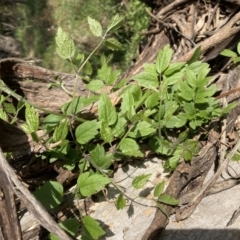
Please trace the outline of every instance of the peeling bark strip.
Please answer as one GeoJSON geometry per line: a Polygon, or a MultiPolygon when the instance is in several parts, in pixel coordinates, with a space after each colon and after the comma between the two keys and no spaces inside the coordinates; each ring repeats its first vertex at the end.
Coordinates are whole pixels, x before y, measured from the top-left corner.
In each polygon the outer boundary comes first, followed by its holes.
{"type": "MultiPolygon", "coordinates": [[[[64,91],[60,88],[53,87],[50,89],[48,88],[48,84],[56,82],[57,79],[61,79],[64,86],[69,92],[73,92],[74,84],[76,78],[76,74],[69,74],[53,71],[40,67],[32,65],[27,61],[15,58],[8,58],[6,59],[0,60],[0,79],[2,79],[8,87],[15,91],[20,95],[25,97],[30,102],[48,109],[54,111],[58,111],[61,105],[73,99],[64,91]]],[[[86,90],[85,85],[82,81],[80,77],[78,77],[77,82],[76,96],[85,96],[89,93],[86,90]]]]}
{"type": "MultiPolygon", "coordinates": [[[[212,143],[209,143],[201,150],[202,154],[196,157],[192,160],[191,165],[187,163],[183,162],[176,168],[172,175],[168,186],[165,192],[167,194],[169,194],[178,199],[182,193],[182,191],[186,191],[191,190],[195,186],[201,186],[207,174],[217,155],[216,148],[212,143]],[[194,179],[198,181],[194,183],[194,179]]],[[[142,240],[159,240],[161,235],[168,223],[168,219],[161,211],[157,209],[153,220],[150,226],[142,238],[142,240]]],[[[170,206],[164,206],[166,212],[170,215],[174,213],[175,209],[170,206]]]]}
{"type": "MultiPolygon", "coordinates": [[[[54,233],[56,235],[62,240],[69,240],[73,239],[69,237],[59,226],[45,209],[35,198],[28,190],[20,181],[17,177],[15,173],[10,166],[3,155],[1,148],[0,149],[0,169],[3,170],[2,173],[7,182],[6,185],[10,190],[16,194],[25,206],[36,218],[40,224],[44,227],[50,232],[54,233]]],[[[8,213],[7,211],[8,215],[12,209],[8,208],[8,213]]],[[[16,238],[12,237],[14,238],[8,238],[9,240],[12,239],[19,239],[21,238],[16,238]]],[[[12,214],[14,216],[15,216],[13,212],[12,214]]],[[[5,192],[4,190],[4,194],[6,194],[5,192]]]]}

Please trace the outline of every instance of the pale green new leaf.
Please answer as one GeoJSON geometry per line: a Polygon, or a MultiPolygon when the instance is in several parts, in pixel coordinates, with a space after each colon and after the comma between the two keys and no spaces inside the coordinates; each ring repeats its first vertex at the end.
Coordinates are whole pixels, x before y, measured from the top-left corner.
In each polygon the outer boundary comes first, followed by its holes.
{"type": "Polygon", "coordinates": [[[26,122],[28,126],[29,131],[32,133],[37,131],[39,126],[39,117],[38,113],[36,113],[33,107],[32,107],[28,104],[26,104],[26,108],[25,113],[26,122]]]}
{"type": "Polygon", "coordinates": [[[90,172],[84,172],[86,173],[81,173],[79,177],[78,178],[77,182],[79,190],[82,196],[86,197],[91,196],[91,195],[96,193],[100,190],[105,187],[105,185],[111,182],[110,179],[100,174],[98,174],[94,173],[90,175],[90,172]]]}
{"type": "Polygon", "coordinates": [[[170,47],[169,43],[168,45],[165,45],[165,47],[159,51],[158,56],[157,54],[156,64],[156,68],[158,73],[161,74],[166,70],[170,63],[172,57],[173,51],[170,47]]]}
{"type": "Polygon", "coordinates": [[[85,144],[89,142],[91,140],[95,138],[95,137],[98,133],[98,128],[99,128],[96,120],[91,120],[93,121],[89,121],[85,122],[78,126],[75,133],[76,139],[80,144],[85,144]]]}
{"type": "Polygon", "coordinates": [[[114,124],[117,120],[117,115],[115,107],[113,106],[109,97],[104,93],[102,93],[99,101],[98,108],[98,112],[99,120],[101,121],[105,121],[108,125],[109,126],[114,124]]]}
{"type": "Polygon", "coordinates": [[[158,201],[163,203],[169,205],[175,206],[179,204],[179,200],[176,199],[170,195],[166,194],[162,194],[164,195],[160,195],[160,198],[159,196],[158,201]]]}
{"type": "Polygon", "coordinates": [[[142,72],[132,77],[133,80],[137,81],[140,86],[147,88],[154,89],[154,90],[159,86],[159,82],[157,74],[155,74],[147,72],[142,72]]]}
{"type": "Polygon", "coordinates": [[[117,210],[123,209],[126,205],[126,202],[125,197],[124,199],[122,192],[118,197],[115,203],[116,204],[117,210]]]}
{"type": "Polygon", "coordinates": [[[161,206],[163,205],[157,202],[156,203],[156,204],[160,211],[168,218],[169,218],[169,216],[167,212],[163,206],[161,206]]]}
{"type": "Polygon", "coordinates": [[[227,49],[225,49],[219,54],[226,57],[230,57],[234,58],[237,57],[237,53],[234,52],[234,51],[227,49]]]}
{"type": "Polygon", "coordinates": [[[99,222],[98,222],[89,216],[84,216],[82,220],[83,226],[83,239],[85,235],[89,240],[98,240],[101,235],[102,237],[105,233],[105,232],[100,226],[99,222]]]}
{"type": "Polygon", "coordinates": [[[94,36],[98,37],[102,36],[102,27],[100,23],[94,19],[93,19],[90,17],[88,17],[88,21],[89,27],[91,31],[94,36]]]}
{"type": "Polygon", "coordinates": [[[73,56],[75,52],[75,48],[73,40],[69,38],[65,32],[63,31],[61,27],[59,27],[57,32],[56,39],[55,37],[57,47],[56,50],[59,56],[63,59],[69,59],[73,56]]]}
{"type": "Polygon", "coordinates": [[[111,31],[112,30],[116,30],[120,25],[124,19],[124,17],[119,15],[120,14],[116,14],[110,21],[107,27],[107,32],[111,31]]]}
{"type": "Polygon", "coordinates": [[[141,175],[140,175],[134,178],[134,180],[132,182],[132,186],[137,189],[139,189],[143,187],[147,182],[148,180],[151,176],[151,174],[143,174],[141,175]]]}
{"type": "Polygon", "coordinates": [[[58,141],[66,139],[68,133],[68,129],[69,121],[68,119],[64,119],[64,120],[60,122],[60,123],[55,129],[53,135],[53,140],[54,142],[58,142],[58,141]]]}
{"type": "Polygon", "coordinates": [[[159,197],[163,192],[165,185],[165,181],[161,181],[163,182],[158,183],[155,188],[154,191],[154,197],[159,197]]]}

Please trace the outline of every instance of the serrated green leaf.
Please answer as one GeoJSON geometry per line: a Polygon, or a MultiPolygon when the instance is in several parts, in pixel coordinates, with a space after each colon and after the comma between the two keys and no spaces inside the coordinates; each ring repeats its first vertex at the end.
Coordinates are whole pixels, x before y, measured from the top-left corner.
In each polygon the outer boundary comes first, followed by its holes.
{"type": "Polygon", "coordinates": [[[188,101],[189,101],[193,100],[195,93],[194,89],[189,86],[186,81],[181,81],[183,82],[179,82],[178,87],[179,90],[179,94],[178,95],[184,99],[188,101]]]}
{"type": "Polygon", "coordinates": [[[145,106],[149,109],[151,109],[159,105],[159,101],[160,99],[159,94],[154,92],[154,93],[149,96],[145,101],[145,106]]]}
{"type": "Polygon", "coordinates": [[[169,76],[170,75],[181,70],[186,64],[185,62],[178,62],[170,64],[164,73],[165,76],[169,76]]]}
{"type": "Polygon", "coordinates": [[[15,114],[16,113],[16,109],[12,103],[8,103],[4,102],[3,105],[5,112],[9,113],[10,114],[15,114]]]}
{"type": "Polygon", "coordinates": [[[103,89],[104,83],[100,80],[94,80],[92,81],[85,86],[91,91],[97,91],[101,89],[102,87],[103,89]]]}
{"type": "Polygon", "coordinates": [[[124,134],[126,130],[127,122],[125,118],[119,115],[118,114],[118,118],[117,123],[114,124],[112,128],[112,134],[116,137],[120,137],[124,135],[122,134],[124,134]]]}
{"type": "Polygon", "coordinates": [[[231,58],[232,57],[233,58],[237,57],[237,54],[234,52],[228,49],[225,49],[219,54],[226,57],[230,57],[231,58]]]}
{"type": "Polygon", "coordinates": [[[99,101],[98,108],[98,116],[100,121],[105,121],[108,125],[109,126],[115,124],[117,119],[117,115],[115,107],[113,106],[109,97],[104,93],[102,93],[99,101]]]}
{"type": "Polygon", "coordinates": [[[122,50],[120,51],[124,50],[124,47],[122,45],[117,39],[113,38],[108,38],[105,42],[105,46],[111,50],[113,51],[116,50],[122,50]]]}
{"type": "Polygon", "coordinates": [[[117,210],[123,209],[126,205],[126,202],[125,197],[124,199],[122,192],[118,197],[115,203],[116,204],[117,210]]]}
{"type": "Polygon", "coordinates": [[[234,65],[235,64],[237,63],[240,62],[240,57],[235,57],[237,58],[233,58],[234,65]]]}
{"type": "Polygon", "coordinates": [[[79,177],[78,178],[77,182],[79,190],[82,196],[86,197],[91,196],[91,195],[96,193],[103,188],[109,183],[111,182],[110,179],[100,174],[98,174],[94,173],[90,175],[90,172],[84,172],[86,173],[81,173],[79,177]]]}
{"type": "Polygon", "coordinates": [[[197,47],[193,54],[191,58],[188,62],[188,64],[191,64],[197,61],[200,57],[202,53],[201,48],[201,46],[197,47]]]}
{"type": "Polygon", "coordinates": [[[124,17],[119,15],[120,14],[116,14],[110,21],[107,27],[107,32],[114,30],[115,30],[120,26],[124,19],[124,17]]]}
{"type": "Polygon", "coordinates": [[[140,175],[134,178],[134,180],[132,182],[132,186],[137,189],[139,189],[143,187],[147,182],[148,180],[151,176],[151,174],[143,174],[141,175],[140,175]]]}
{"type": "Polygon", "coordinates": [[[140,122],[129,132],[128,136],[132,138],[136,138],[143,137],[150,135],[155,132],[156,132],[156,129],[154,128],[152,128],[151,124],[147,123],[149,122],[143,121],[141,122],[140,122]]]}
{"type": "Polygon", "coordinates": [[[183,152],[183,157],[185,161],[189,161],[192,160],[193,156],[192,152],[188,150],[187,150],[183,152]]]}
{"type": "Polygon", "coordinates": [[[171,76],[166,79],[167,81],[167,85],[175,85],[173,84],[180,82],[178,81],[182,81],[184,74],[183,72],[179,72],[175,73],[175,74],[171,76]]]}
{"type": "Polygon", "coordinates": [[[195,89],[196,85],[196,76],[195,72],[191,71],[193,70],[187,69],[186,70],[186,80],[189,85],[194,89],[195,89]]]}
{"type": "Polygon", "coordinates": [[[26,104],[25,116],[27,125],[28,125],[28,130],[29,128],[30,133],[36,132],[38,130],[39,124],[39,117],[38,113],[36,113],[33,107],[32,107],[28,104],[26,104]]]}
{"type": "Polygon", "coordinates": [[[70,234],[71,236],[75,236],[77,233],[79,229],[80,225],[79,221],[75,218],[67,218],[69,219],[65,219],[63,222],[59,223],[59,226],[64,230],[70,234]]]}
{"type": "Polygon", "coordinates": [[[132,77],[133,80],[137,81],[140,86],[152,89],[156,89],[159,85],[159,81],[157,75],[158,74],[155,74],[147,72],[142,72],[132,77]]]}
{"type": "Polygon", "coordinates": [[[98,221],[95,220],[89,216],[84,216],[82,220],[83,226],[83,234],[81,235],[85,236],[92,240],[98,240],[101,235],[102,237],[105,233],[105,231],[98,225],[100,225],[98,221]]]}
{"type": "Polygon", "coordinates": [[[179,204],[179,200],[176,199],[170,195],[166,194],[162,194],[164,195],[160,195],[158,199],[158,201],[163,203],[169,205],[175,206],[179,204]]]}
{"type": "Polygon", "coordinates": [[[164,122],[164,126],[167,128],[178,128],[182,127],[186,124],[187,120],[182,118],[180,118],[177,116],[172,116],[165,121],[164,122]]]}
{"type": "Polygon", "coordinates": [[[144,63],[143,65],[144,69],[144,72],[147,72],[152,74],[156,74],[157,73],[156,69],[156,65],[151,63],[152,64],[148,63],[144,63]]]}
{"type": "Polygon", "coordinates": [[[94,36],[98,37],[102,36],[102,27],[100,23],[94,19],[93,19],[90,17],[88,17],[88,23],[90,30],[94,36]]]}
{"type": "Polygon", "coordinates": [[[108,169],[111,165],[112,163],[111,161],[112,155],[106,155],[104,148],[101,145],[97,144],[97,145],[90,153],[90,157],[91,159],[94,163],[97,166],[104,169],[108,169]]]}
{"type": "Polygon", "coordinates": [[[109,143],[113,141],[113,134],[111,129],[105,121],[102,121],[101,123],[100,132],[101,136],[104,141],[104,142],[109,143]]]}
{"type": "Polygon", "coordinates": [[[34,191],[33,195],[41,202],[44,207],[48,209],[52,209],[56,207],[61,204],[63,196],[63,186],[59,183],[55,181],[48,181],[50,182],[45,182],[45,184],[44,185],[39,187],[34,191]]]}
{"type": "Polygon", "coordinates": [[[163,192],[165,185],[165,181],[161,181],[163,182],[158,183],[155,188],[154,191],[154,197],[159,197],[163,192]]]}
{"type": "Polygon", "coordinates": [[[63,59],[69,59],[74,56],[75,51],[75,47],[72,39],[70,39],[67,35],[62,29],[63,28],[59,27],[57,33],[55,40],[56,42],[57,47],[56,50],[59,56],[63,59]]]}
{"type": "Polygon", "coordinates": [[[58,141],[66,139],[68,133],[68,129],[69,121],[68,119],[64,119],[64,120],[60,122],[60,123],[55,129],[53,135],[53,140],[54,142],[58,142],[58,141]]]}
{"type": "Polygon", "coordinates": [[[76,139],[80,144],[85,144],[89,142],[91,140],[95,138],[95,137],[98,133],[98,128],[99,128],[96,120],[91,120],[93,121],[89,121],[85,122],[78,126],[75,133],[76,139]]]}
{"type": "MultiPolygon", "coordinates": [[[[7,121],[7,116],[6,112],[2,111],[4,110],[0,108],[0,118],[4,120],[5,121],[7,121]]],[[[26,128],[27,125],[25,123],[26,126],[23,126],[24,124],[22,125],[21,126],[26,133],[32,133],[27,131],[26,131],[28,128],[27,126],[27,129],[26,128]]]]}
{"type": "Polygon", "coordinates": [[[119,150],[120,149],[122,153],[129,156],[142,157],[143,155],[139,149],[139,146],[135,140],[129,138],[125,138],[120,142],[119,146],[119,150]]]}
{"type": "Polygon", "coordinates": [[[130,111],[131,111],[131,109],[134,105],[134,99],[133,95],[130,91],[130,89],[127,89],[127,91],[124,91],[124,94],[121,94],[122,98],[121,108],[121,112],[124,114],[130,111]]]}
{"type": "Polygon", "coordinates": [[[62,106],[61,105],[61,109],[63,112],[64,113],[68,115],[77,114],[84,106],[85,98],[81,96],[77,96],[79,97],[74,97],[70,102],[66,103],[62,106]]]}
{"type": "Polygon", "coordinates": [[[83,71],[83,72],[88,75],[92,75],[93,71],[91,63],[90,63],[88,60],[84,66],[83,71]]]}
{"type": "Polygon", "coordinates": [[[169,43],[168,45],[165,45],[163,49],[160,50],[157,56],[156,63],[156,68],[158,73],[161,74],[164,72],[169,65],[172,57],[173,51],[170,47],[169,43]]]}

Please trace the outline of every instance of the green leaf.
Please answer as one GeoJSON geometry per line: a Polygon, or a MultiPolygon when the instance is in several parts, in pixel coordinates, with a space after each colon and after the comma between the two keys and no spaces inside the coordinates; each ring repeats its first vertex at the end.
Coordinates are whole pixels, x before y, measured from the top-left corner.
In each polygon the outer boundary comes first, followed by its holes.
{"type": "Polygon", "coordinates": [[[143,187],[147,182],[148,180],[151,176],[151,174],[143,174],[141,175],[140,175],[134,178],[134,180],[132,182],[132,186],[137,189],[139,189],[143,187]]]}
{"type": "Polygon", "coordinates": [[[154,191],[154,197],[159,197],[163,192],[165,185],[165,181],[161,181],[163,182],[158,183],[155,188],[154,191]]]}
{"type": "Polygon", "coordinates": [[[52,114],[49,114],[48,116],[44,118],[43,124],[45,129],[49,129],[50,127],[50,129],[54,128],[59,125],[59,124],[63,119],[63,117],[61,116],[56,115],[52,114]]]}
{"type": "Polygon", "coordinates": [[[63,187],[60,183],[53,181],[48,181],[50,182],[45,182],[45,184],[44,185],[37,188],[34,193],[33,193],[36,198],[41,202],[44,207],[48,209],[52,209],[56,207],[61,204],[63,196],[63,187]]]}
{"type": "Polygon", "coordinates": [[[90,30],[94,36],[98,37],[102,36],[102,27],[100,23],[94,19],[93,19],[90,17],[88,17],[88,23],[90,30]]]}
{"type": "Polygon", "coordinates": [[[134,110],[133,113],[133,115],[136,114],[136,113],[133,107],[135,102],[134,99],[134,98],[133,94],[132,94],[130,89],[127,89],[127,90],[122,93],[124,94],[121,94],[122,99],[121,108],[121,112],[124,114],[129,112],[133,112],[131,111],[134,110]]]}
{"type": "Polygon", "coordinates": [[[159,106],[159,101],[160,99],[159,94],[154,92],[154,93],[149,96],[145,101],[145,106],[149,109],[151,109],[157,106],[158,104],[159,106]]]}
{"type": "Polygon", "coordinates": [[[154,128],[152,128],[151,124],[147,123],[149,122],[143,121],[141,122],[140,122],[129,132],[128,136],[132,138],[136,138],[143,137],[150,135],[155,132],[156,132],[156,129],[154,128]]]}
{"type": "Polygon", "coordinates": [[[232,158],[231,160],[234,161],[240,161],[240,153],[235,153],[232,158]]]}
{"type": "Polygon", "coordinates": [[[80,225],[79,221],[77,219],[73,218],[70,218],[66,219],[58,225],[62,228],[62,229],[69,233],[71,236],[75,236],[77,233],[79,229],[80,225]]]}
{"type": "Polygon", "coordinates": [[[80,144],[85,144],[89,142],[91,140],[95,138],[95,137],[98,133],[98,128],[99,128],[96,120],[91,120],[93,121],[89,121],[85,122],[78,126],[75,133],[76,139],[80,144]]]}
{"type": "Polygon", "coordinates": [[[160,211],[168,218],[169,218],[169,216],[167,212],[163,206],[161,206],[163,205],[157,202],[156,203],[156,204],[160,211]]]}
{"type": "Polygon", "coordinates": [[[192,160],[193,156],[192,152],[188,150],[187,150],[183,152],[183,157],[185,161],[189,161],[192,160]]]}
{"type": "Polygon", "coordinates": [[[74,56],[75,51],[75,47],[72,39],[70,39],[67,35],[62,29],[63,28],[59,27],[57,33],[55,40],[56,42],[57,47],[56,50],[58,55],[63,59],[69,59],[74,56]]]}
{"type": "Polygon", "coordinates": [[[115,204],[116,204],[117,210],[123,209],[126,205],[126,202],[125,197],[124,199],[122,192],[118,197],[115,204]]]}
{"type": "Polygon", "coordinates": [[[157,75],[158,74],[155,74],[147,72],[142,72],[132,77],[133,80],[137,81],[140,86],[155,90],[159,85],[159,81],[157,75]]]}
{"type": "Polygon", "coordinates": [[[101,235],[102,237],[105,233],[105,231],[98,225],[100,225],[98,221],[95,220],[89,216],[84,216],[82,220],[83,226],[83,232],[82,236],[85,237],[85,236],[90,240],[98,240],[101,235]]]}
{"type": "Polygon", "coordinates": [[[237,54],[234,52],[230,50],[226,49],[225,49],[219,54],[226,57],[230,57],[231,58],[232,57],[233,58],[237,57],[237,54]]]}
{"type": "Polygon", "coordinates": [[[58,142],[58,141],[66,139],[68,133],[68,129],[69,121],[68,119],[65,119],[61,121],[59,125],[55,128],[53,135],[53,140],[54,142],[58,142]]]}
{"type": "Polygon", "coordinates": [[[94,80],[92,81],[85,86],[89,89],[89,90],[94,92],[100,90],[102,87],[103,89],[104,84],[103,81],[99,80],[94,80]]]}
{"type": "Polygon", "coordinates": [[[144,72],[147,72],[152,74],[156,74],[157,73],[156,69],[156,65],[152,63],[151,64],[149,63],[144,63],[143,65],[144,69],[144,72]]]}
{"type": "Polygon", "coordinates": [[[193,54],[191,58],[188,62],[188,64],[191,64],[197,61],[200,57],[202,53],[201,48],[201,46],[197,47],[193,54]]]}
{"type": "Polygon", "coordinates": [[[104,93],[102,93],[99,101],[98,108],[99,108],[98,111],[99,120],[102,121],[102,120],[106,122],[108,125],[108,126],[112,125],[116,122],[117,118],[117,115],[115,107],[113,106],[109,97],[104,93]]]}
{"type": "Polygon", "coordinates": [[[186,70],[186,80],[190,87],[191,86],[193,88],[197,87],[196,86],[196,76],[195,72],[191,71],[193,70],[187,69],[186,70]]]}
{"type": "Polygon", "coordinates": [[[240,56],[240,41],[237,46],[237,51],[240,56]]]}
{"type": "Polygon", "coordinates": [[[111,161],[112,155],[106,155],[104,148],[101,145],[97,144],[97,145],[90,153],[90,157],[94,164],[99,167],[104,169],[108,169],[111,165],[112,163],[111,161]]]}
{"type": "Polygon", "coordinates": [[[83,71],[85,74],[90,76],[91,74],[92,76],[93,71],[91,63],[90,63],[88,60],[84,66],[83,71]]]}
{"type": "Polygon", "coordinates": [[[105,42],[105,46],[111,50],[113,51],[116,50],[124,50],[124,48],[120,42],[114,38],[108,38],[105,42]]]}
{"type": "Polygon", "coordinates": [[[179,82],[178,87],[179,90],[179,94],[178,95],[184,99],[188,101],[189,101],[193,100],[195,93],[194,89],[189,86],[186,81],[181,81],[183,82],[179,82]]]}
{"type": "Polygon", "coordinates": [[[165,47],[159,51],[158,56],[157,54],[156,64],[156,68],[158,73],[160,74],[164,72],[169,65],[172,57],[173,51],[170,47],[169,43],[168,45],[165,45],[165,47]]]}
{"type": "Polygon", "coordinates": [[[16,110],[13,104],[12,103],[8,103],[4,102],[3,105],[5,112],[9,113],[10,114],[15,114],[16,112],[16,110]]]}
{"type": "Polygon", "coordinates": [[[165,76],[167,76],[171,75],[176,72],[178,72],[187,64],[184,62],[178,62],[170,64],[164,73],[165,76]]]}
{"type": "Polygon", "coordinates": [[[120,142],[119,146],[119,150],[120,149],[122,153],[129,156],[142,157],[143,155],[139,149],[139,146],[135,140],[129,138],[125,138],[120,142]]]}
{"type": "Polygon", "coordinates": [[[33,107],[32,107],[28,104],[26,104],[25,116],[27,125],[28,125],[29,133],[32,133],[37,131],[39,126],[39,117],[38,113],[36,113],[33,107]]]}
{"type": "Polygon", "coordinates": [[[116,137],[120,137],[124,135],[122,134],[124,134],[126,130],[127,122],[125,118],[120,116],[119,114],[118,117],[117,123],[114,124],[112,130],[112,134],[116,137]]]}
{"type": "Polygon", "coordinates": [[[166,194],[162,194],[164,195],[160,195],[160,198],[159,196],[158,201],[163,203],[169,205],[175,206],[179,204],[179,200],[176,199],[170,195],[166,194]]]}
{"type": "Polygon", "coordinates": [[[81,173],[79,177],[78,178],[77,182],[79,190],[82,196],[86,197],[91,196],[91,195],[96,193],[100,190],[105,187],[105,185],[111,182],[110,179],[100,174],[98,174],[94,173],[90,175],[90,172],[84,172],[86,173],[81,173]]]}
{"type": "Polygon", "coordinates": [[[111,129],[105,121],[102,121],[101,123],[100,132],[101,136],[104,141],[104,142],[109,143],[111,143],[113,140],[113,136],[112,131],[111,129]]]}
{"type": "Polygon", "coordinates": [[[78,97],[74,97],[71,101],[66,103],[62,106],[61,105],[61,109],[63,112],[64,113],[68,115],[77,114],[84,106],[85,98],[80,96],[78,97]]]}
{"type": "Polygon", "coordinates": [[[115,30],[120,26],[124,19],[124,17],[119,15],[120,14],[116,14],[110,21],[107,27],[107,32],[114,30],[115,30]]]}

